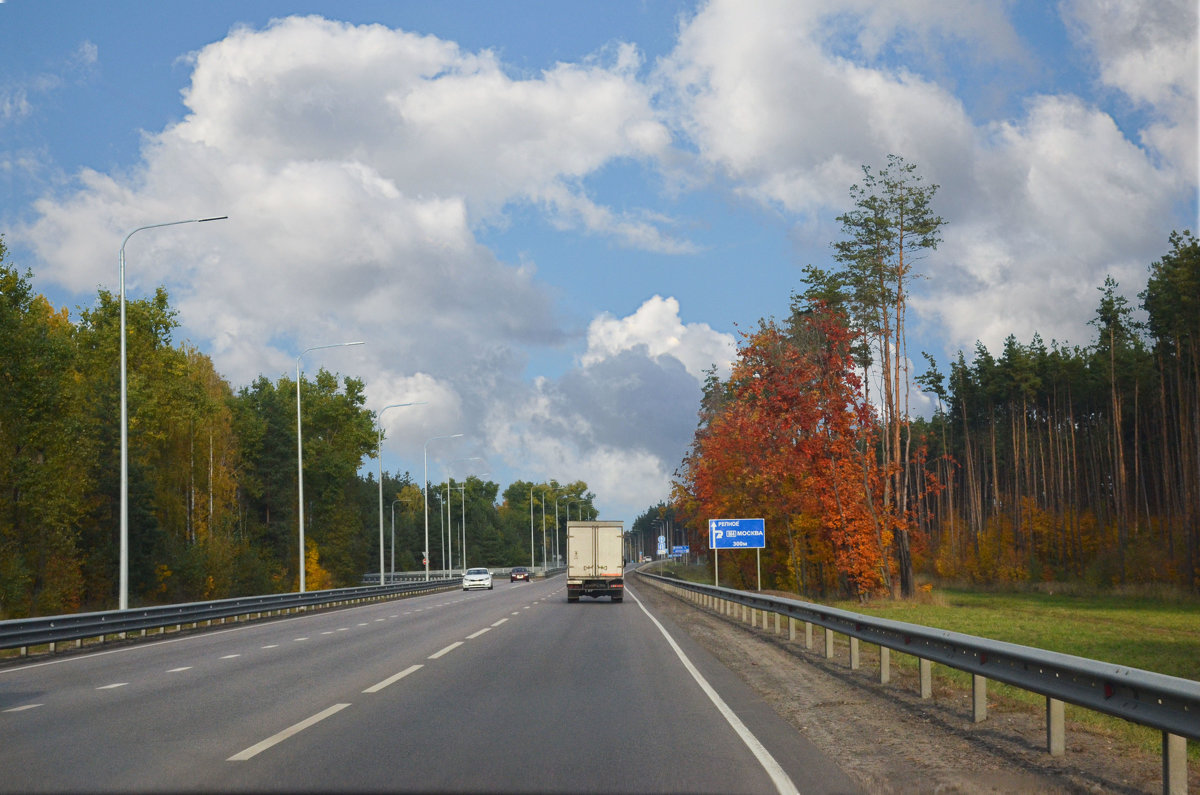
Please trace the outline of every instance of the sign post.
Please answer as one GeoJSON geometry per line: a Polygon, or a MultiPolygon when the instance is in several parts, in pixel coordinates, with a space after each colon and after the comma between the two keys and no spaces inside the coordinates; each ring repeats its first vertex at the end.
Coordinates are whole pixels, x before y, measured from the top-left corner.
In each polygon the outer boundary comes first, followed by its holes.
{"type": "MultiPolygon", "coordinates": [[[[761,549],[765,547],[765,519],[709,519],[709,545],[714,554],[714,584],[719,586],[719,573],[718,550],[748,548],[761,549]]],[[[761,570],[759,566],[758,573],[758,589],[761,590],[761,570]]]]}

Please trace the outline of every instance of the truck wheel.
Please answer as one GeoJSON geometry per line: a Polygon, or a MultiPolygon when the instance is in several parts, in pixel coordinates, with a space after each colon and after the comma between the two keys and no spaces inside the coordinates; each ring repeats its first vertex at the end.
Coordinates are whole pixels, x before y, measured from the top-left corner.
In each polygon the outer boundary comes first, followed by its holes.
{"type": "Polygon", "coordinates": [[[568,595],[567,598],[568,603],[576,603],[580,600],[578,596],[574,596],[568,595]]]}

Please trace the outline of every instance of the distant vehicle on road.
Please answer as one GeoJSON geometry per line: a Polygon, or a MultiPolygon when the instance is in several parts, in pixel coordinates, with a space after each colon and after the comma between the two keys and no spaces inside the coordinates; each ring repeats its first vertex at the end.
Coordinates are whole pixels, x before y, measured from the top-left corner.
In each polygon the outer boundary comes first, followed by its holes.
{"type": "Polygon", "coordinates": [[[624,552],[623,521],[568,521],[567,532],[567,602],[578,602],[581,595],[596,598],[609,595],[614,603],[622,601],[624,592],[623,585],[624,552]]]}
{"type": "Polygon", "coordinates": [[[529,582],[531,577],[531,573],[529,569],[525,567],[513,567],[510,572],[510,583],[520,580],[527,582],[529,582]]]}
{"type": "Polygon", "coordinates": [[[493,589],[493,579],[489,570],[485,568],[470,568],[465,572],[462,582],[462,586],[464,591],[472,589],[493,589]]]}

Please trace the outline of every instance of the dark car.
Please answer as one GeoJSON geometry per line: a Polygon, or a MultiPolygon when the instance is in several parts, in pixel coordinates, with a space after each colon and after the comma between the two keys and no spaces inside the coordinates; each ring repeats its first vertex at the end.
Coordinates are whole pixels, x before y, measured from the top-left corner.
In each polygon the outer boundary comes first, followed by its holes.
{"type": "Polygon", "coordinates": [[[531,573],[529,569],[525,567],[515,567],[511,569],[510,576],[510,583],[520,580],[527,582],[529,582],[531,578],[531,573]]]}

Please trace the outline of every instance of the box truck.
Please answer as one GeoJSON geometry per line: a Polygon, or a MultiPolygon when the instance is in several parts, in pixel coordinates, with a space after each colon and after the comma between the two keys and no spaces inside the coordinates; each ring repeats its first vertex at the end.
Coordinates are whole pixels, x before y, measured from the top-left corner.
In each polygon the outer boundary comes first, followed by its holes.
{"type": "Polygon", "coordinates": [[[620,602],[623,597],[624,540],[623,535],[623,521],[567,521],[567,602],[577,602],[581,596],[596,598],[608,596],[615,602],[620,602]]]}

